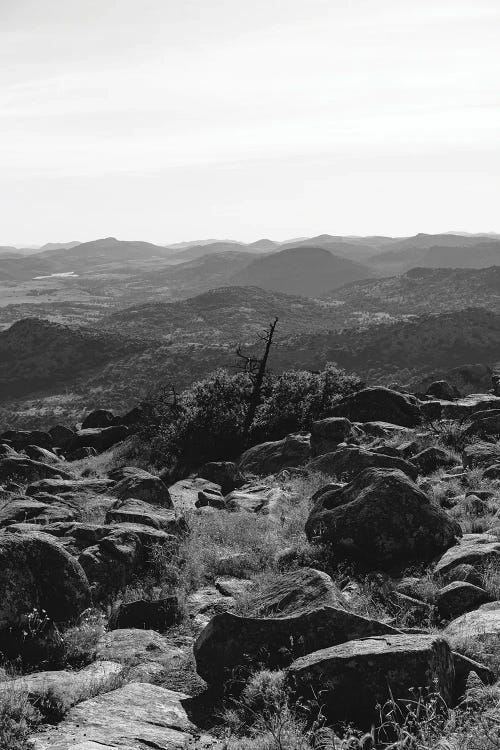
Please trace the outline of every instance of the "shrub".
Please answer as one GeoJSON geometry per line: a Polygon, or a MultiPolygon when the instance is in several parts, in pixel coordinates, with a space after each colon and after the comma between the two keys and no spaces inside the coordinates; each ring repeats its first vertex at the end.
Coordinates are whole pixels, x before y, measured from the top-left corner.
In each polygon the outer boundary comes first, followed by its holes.
{"type": "MultiPolygon", "coordinates": [[[[151,459],[156,465],[166,467],[178,476],[208,461],[234,458],[244,450],[243,427],[252,389],[251,378],[245,373],[231,374],[222,369],[196,383],[173,401],[171,392],[162,392],[155,398],[154,415],[142,434],[151,446],[151,459]]],[[[359,379],[328,364],[324,371],[317,373],[302,371],[287,372],[275,377],[267,376],[262,391],[262,400],[250,432],[250,440],[252,444],[267,440],[279,439],[289,432],[309,429],[313,420],[328,416],[334,404],[361,386],[359,379]]]]}
{"type": "Polygon", "coordinates": [[[29,740],[29,736],[32,730],[40,721],[40,714],[29,702],[27,693],[13,690],[1,694],[0,701],[0,748],[7,750],[32,750],[32,744],[29,740]]]}

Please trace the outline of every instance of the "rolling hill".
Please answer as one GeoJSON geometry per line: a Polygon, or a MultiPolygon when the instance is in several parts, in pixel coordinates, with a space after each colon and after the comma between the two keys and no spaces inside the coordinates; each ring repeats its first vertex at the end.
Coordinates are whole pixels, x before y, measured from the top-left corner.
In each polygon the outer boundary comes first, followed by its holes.
{"type": "Polygon", "coordinates": [[[373,256],[370,260],[371,264],[392,274],[401,273],[413,267],[421,266],[430,267],[458,267],[479,268],[500,263],[500,241],[495,239],[490,240],[482,236],[445,234],[441,235],[418,234],[414,237],[404,239],[391,244],[390,249],[373,256]]]}
{"type": "Polygon", "coordinates": [[[344,313],[386,313],[398,316],[411,314],[434,313],[456,310],[462,310],[468,307],[480,307],[500,313],[500,265],[482,269],[442,268],[414,268],[399,276],[361,281],[350,284],[324,295],[324,299],[339,304],[344,313]]]}
{"type": "Polygon", "coordinates": [[[256,258],[244,268],[230,278],[230,283],[242,286],[256,286],[286,293],[315,297],[352,281],[372,277],[376,274],[372,269],[344,258],[337,257],[324,248],[307,246],[301,246],[283,250],[261,257],[256,258]]]}
{"type": "Polygon", "coordinates": [[[338,327],[334,307],[303,297],[293,296],[256,287],[223,287],[177,302],[152,302],[123,309],[102,318],[99,323],[99,328],[117,331],[125,335],[149,338],[178,343],[185,340],[201,343],[251,342],[261,330],[277,316],[280,320],[276,336],[282,338],[298,332],[310,332],[338,327]]]}

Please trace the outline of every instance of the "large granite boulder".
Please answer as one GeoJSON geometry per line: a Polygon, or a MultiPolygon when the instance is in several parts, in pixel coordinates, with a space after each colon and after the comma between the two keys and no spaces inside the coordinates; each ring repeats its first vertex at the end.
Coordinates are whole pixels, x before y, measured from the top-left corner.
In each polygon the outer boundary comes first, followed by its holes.
{"type": "Polygon", "coordinates": [[[171,534],[179,534],[185,531],[187,527],[183,517],[171,508],[159,507],[140,500],[130,499],[116,501],[106,512],[106,523],[113,524],[124,523],[137,523],[141,524],[165,531],[171,534]]]}
{"type": "Polygon", "coordinates": [[[218,461],[205,463],[198,472],[199,477],[214,483],[220,485],[222,494],[225,495],[243,485],[245,481],[236,463],[227,461],[218,461]]]}
{"type": "Polygon", "coordinates": [[[462,581],[454,581],[445,586],[438,591],[436,595],[436,603],[439,614],[442,618],[447,619],[455,618],[490,601],[491,598],[484,589],[475,585],[462,581]]]}
{"type": "Polygon", "coordinates": [[[407,427],[415,427],[421,423],[421,416],[418,401],[415,397],[386,388],[377,386],[363,389],[345,398],[331,410],[332,416],[345,417],[354,422],[369,422],[380,421],[407,427]]]}
{"type": "Polygon", "coordinates": [[[310,438],[309,434],[289,434],[283,440],[263,443],[250,448],[242,454],[238,465],[240,471],[260,475],[274,474],[285,468],[301,466],[310,458],[311,454],[310,438]]]}
{"type": "Polygon", "coordinates": [[[487,603],[470,612],[464,614],[453,620],[446,628],[443,633],[455,650],[459,651],[464,650],[468,653],[480,651],[482,660],[489,654],[493,660],[497,660],[500,647],[500,600],[495,602],[487,603]]]}
{"type": "Polygon", "coordinates": [[[396,634],[354,640],[305,655],[292,663],[288,670],[288,681],[296,696],[304,700],[314,701],[319,695],[324,714],[329,721],[352,722],[363,728],[368,727],[378,719],[377,704],[383,706],[391,699],[410,702],[415,700],[414,690],[421,688],[440,693],[446,703],[451,705],[455,675],[453,655],[446,640],[435,635],[396,634]]]}
{"type": "Polygon", "coordinates": [[[354,446],[340,447],[334,452],[319,456],[308,463],[306,467],[310,472],[318,472],[347,481],[351,479],[367,468],[398,469],[414,480],[418,477],[418,469],[410,462],[400,458],[354,446]]]}
{"type": "Polygon", "coordinates": [[[82,423],[82,429],[97,428],[105,428],[113,425],[115,419],[114,415],[111,411],[104,409],[96,409],[88,414],[82,423]]]}
{"type": "Polygon", "coordinates": [[[21,625],[24,617],[34,610],[44,610],[51,619],[57,622],[71,621],[90,605],[90,592],[88,580],[80,564],[58,543],[52,538],[43,533],[19,534],[4,531],[0,533],[0,630],[21,625]]]}
{"type": "Polygon", "coordinates": [[[434,570],[435,575],[440,576],[447,580],[452,580],[452,575],[454,570],[464,565],[471,565],[477,570],[492,562],[498,561],[500,565],[500,541],[491,535],[487,534],[467,534],[461,539],[459,544],[454,545],[443,554],[436,564],[434,570]]]}
{"type": "Polygon", "coordinates": [[[76,432],[75,436],[67,446],[66,449],[68,453],[72,453],[83,447],[89,447],[93,448],[99,453],[108,449],[127,438],[129,434],[129,428],[124,425],[114,425],[107,427],[82,429],[76,432]]]}
{"type": "Polygon", "coordinates": [[[458,523],[450,519],[444,511],[438,507],[404,474],[398,470],[376,469],[366,469],[345,487],[321,494],[313,507],[306,524],[306,533],[310,541],[326,544],[338,559],[358,560],[373,568],[389,569],[417,561],[421,563],[428,562],[454,544],[462,533],[458,523]]]}

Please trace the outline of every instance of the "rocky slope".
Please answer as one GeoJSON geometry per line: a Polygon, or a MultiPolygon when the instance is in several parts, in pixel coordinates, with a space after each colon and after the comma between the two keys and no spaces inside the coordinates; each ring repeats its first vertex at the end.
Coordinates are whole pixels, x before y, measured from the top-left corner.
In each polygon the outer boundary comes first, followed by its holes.
{"type": "Polygon", "coordinates": [[[495,750],[500,739],[499,635],[500,631],[499,398],[486,393],[467,402],[419,399],[393,390],[375,387],[355,392],[338,404],[337,414],[313,422],[309,431],[250,447],[236,462],[216,461],[173,483],[159,465],[152,474],[144,454],[133,454],[136,430],[152,416],[143,408],[121,418],[101,409],[88,415],[80,430],[46,424],[46,432],[7,432],[0,435],[0,628],[4,674],[0,677],[1,735],[5,748],[33,746],[34,750],[106,747],[115,750],[145,750],[152,747],[233,750],[281,749],[269,727],[279,726],[291,750],[311,750],[325,744],[354,747],[365,730],[380,750],[391,748],[398,731],[414,747],[495,750]],[[427,430],[423,424],[431,407],[443,431],[427,430]],[[417,694],[420,713],[407,716],[417,694]],[[84,459],[72,456],[76,446],[87,451],[84,459]]]}

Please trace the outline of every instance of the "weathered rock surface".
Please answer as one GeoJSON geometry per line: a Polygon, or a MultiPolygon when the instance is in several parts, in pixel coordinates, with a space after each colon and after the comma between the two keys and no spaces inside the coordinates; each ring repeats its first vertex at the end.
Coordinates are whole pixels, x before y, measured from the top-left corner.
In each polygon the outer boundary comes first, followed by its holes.
{"type": "Polygon", "coordinates": [[[24,450],[24,452],[30,459],[44,463],[53,464],[57,465],[61,463],[61,458],[51,451],[41,447],[34,445],[28,445],[24,450]]]}
{"type": "Polygon", "coordinates": [[[448,619],[455,618],[488,602],[490,598],[484,589],[466,582],[460,581],[456,581],[450,583],[438,591],[436,597],[436,601],[439,613],[442,618],[448,619]]]}
{"type": "Polygon", "coordinates": [[[130,433],[129,428],[123,425],[115,425],[111,427],[82,429],[76,432],[75,436],[67,446],[66,449],[69,453],[73,452],[83,447],[90,447],[95,448],[98,453],[102,452],[110,448],[114,445],[126,439],[130,433]]]}
{"type": "Polygon", "coordinates": [[[446,380],[442,380],[438,381],[434,381],[427,389],[425,395],[441,400],[447,400],[452,401],[461,397],[459,390],[453,385],[449,384],[446,380]]]}
{"type": "Polygon", "coordinates": [[[311,653],[293,662],[288,670],[288,678],[297,696],[310,700],[320,695],[324,712],[330,720],[352,721],[360,727],[368,726],[378,718],[376,708],[377,703],[383,706],[391,696],[397,700],[414,700],[412,689],[424,688],[437,689],[447,704],[451,703],[455,676],[453,657],[449,646],[444,639],[433,635],[404,635],[398,634],[353,641],[311,653]]]}
{"type": "Polygon", "coordinates": [[[298,656],[352,639],[397,632],[387,624],[368,619],[344,610],[328,606],[322,607],[291,616],[270,618],[240,617],[229,612],[216,615],[198,637],[194,646],[194,651],[198,674],[209,683],[216,683],[237,668],[246,669],[259,667],[272,668],[288,666],[298,656]]]}
{"type": "Polygon", "coordinates": [[[8,526],[14,523],[21,523],[28,522],[42,525],[55,522],[79,520],[80,514],[78,511],[60,502],[45,503],[33,498],[21,496],[1,505],[0,510],[0,527],[8,526]]]}
{"type": "Polygon", "coordinates": [[[169,492],[174,508],[178,511],[182,513],[196,509],[199,493],[203,491],[212,492],[220,492],[221,488],[220,485],[201,478],[189,478],[177,482],[169,487],[169,492]]]}
{"type": "Polygon", "coordinates": [[[56,622],[68,621],[80,614],[90,603],[90,592],[88,580],[81,566],[62,546],[45,534],[18,534],[5,532],[0,532],[0,629],[21,625],[23,617],[34,609],[45,610],[48,616],[56,622]]]}
{"type": "Polygon", "coordinates": [[[386,569],[413,561],[426,562],[453,545],[462,533],[459,525],[450,519],[444,511],[432,504],[429,498],[402,472],[383,469],[366,469],[344,488],[328,492],[320,496],[313,508],[306,523],[306,533],[309,539],[327,544],[338,559],[355,559],[373,567],[386,569]]]}
{"type": "Polygon", "coordinates": [[[130,666],[152,662],[158,663],[164,666],[174,666],[185,660],[185,655],[183,651],[168,643],[165,637],[154,630],[127,628],[110,630],[102,636],[97,644],[96,653],[97,659],[116,662],[130,666]]]}
{"type": "Polygon", "coordinates": [[[34,750],[152,750],[186,750],[189,740],[194,737],[200,741],[199,747],[211,748],[211,738],[202,735],[190,721],[183,704],[190,699],[187,695],[150,684],[132,683],[116,690],[85,701],[72,709],[58,727],[50,728],[34,737],[34,750]]]}
{"type": "Polygon", "coordinates": [[[105,479],[78,479],[72,478],[68,475],[67,477],[59,479],[44,479],[31,483],[26,489],[26,494],[32,496],[42,493],[46,493],[54,495],[62,495],[70,493],[105,493],[113,484],[112,480],[105,479]]]}
{"type": "Polygon", "coordinates": [[[407,427],[414,427],[420,424],[421,418],[418,401],[415,397],[382,387],[368,387],[346,398],[332,409],[332,416],[346,417],[352,422],[369,422],[380,421],[407,427]]]}
{"type": "Polygon", "coordinates": [[[111,426],[114,421],[114,416],[111,411],[104,409],[97,409],[89,413],[82,423],[82,429],[95,428],[103,428],[111,426]]]}
{"type": "Polygon", "coordinates": [[[12,690],[28,694],[29,700],[35,704],[50,694],[51,700],[58,699],[64,707],[68,708],[93,694],[102,693],[117,687],[116,683],[123,671],[123,665],[113,661],[97,661],[79,671],[58,670],[38,672],[13,679],[0,683],[0,696],[11,694],[12,690]]]}
{"type": "Polygon", "coordinates": [[[242,454],[238,465],[240,471],[263,476],[276,473],[285,468],[301,466],[311,457],[310,435],[298,433],[286,436],[283,440],[263,443],[252,447],[242,454]]]}
{"type": "Polygon", "coordinates": [[[398,469],[414,480],[418,477],[418,470],[413,464],[401,458],[397,458],[383,453],[378,453],[359,447],[347,446],[340,448],[334,452],[317,457],[308,463],[306,468],[312,472],[320,472],[332,477],[341,478],[348,481],[367,468],[398,469]]]}

